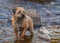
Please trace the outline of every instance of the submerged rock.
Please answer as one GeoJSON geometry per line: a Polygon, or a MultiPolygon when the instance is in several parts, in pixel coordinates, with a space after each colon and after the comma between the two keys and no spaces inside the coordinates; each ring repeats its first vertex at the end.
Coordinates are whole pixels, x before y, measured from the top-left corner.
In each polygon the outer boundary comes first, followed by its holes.
{"type": "Polygon", "coordinates": [[[39,16],[38,15],[36,10],[34,9],[26,9],[27,15],[29,16],[33,19],[34,25],[41,25],[41,21],[39,16]]]}

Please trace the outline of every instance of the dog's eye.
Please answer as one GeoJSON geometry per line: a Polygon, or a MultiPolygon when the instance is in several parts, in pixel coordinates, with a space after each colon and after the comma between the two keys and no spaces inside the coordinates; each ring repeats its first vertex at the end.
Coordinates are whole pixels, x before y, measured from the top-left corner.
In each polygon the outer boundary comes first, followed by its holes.
{"type": "Polygon", "coordinates": [[[20,11],[17,13],[20,14],[22,12],[20,11]]]}
{"type": "Polygon", "coordinates": [[[22,12],[25,13],[25,11],[22,12]]]}

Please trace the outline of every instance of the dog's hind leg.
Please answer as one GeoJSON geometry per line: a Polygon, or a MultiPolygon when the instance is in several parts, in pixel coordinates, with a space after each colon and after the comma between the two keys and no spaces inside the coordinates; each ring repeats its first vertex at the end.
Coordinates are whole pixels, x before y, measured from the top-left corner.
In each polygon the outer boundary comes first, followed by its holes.
{"type": "Polygon", "coordinates": [[[33,22],[31,22],[29,27],[32,37],[34,34],[34,27],[33,22]]]}
{"type": "Polygon", "coordinates": [[[30,29],[31,35],[34,36],[34,30],[32,29],[30,29]]]}

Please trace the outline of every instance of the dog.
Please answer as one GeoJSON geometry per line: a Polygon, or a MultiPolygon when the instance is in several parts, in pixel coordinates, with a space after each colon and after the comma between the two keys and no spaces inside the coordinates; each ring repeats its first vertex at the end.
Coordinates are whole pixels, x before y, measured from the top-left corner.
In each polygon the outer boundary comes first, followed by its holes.
{"type": "Polygon", "coordinates": [[[24,8],[22,7],[17,7],[13,9],[12,8],[13,13],[12,18],[12,27],[14,28],[15,36],[16,34],[16,39],[18,39],[18,27],[20,29],[21,35],[20,33],[20,38],[23,38],[27,30],[29,30],[29,32],[31,32],[32,37],[34,34],[34,26],[33,21],[30,16],[27,16],[24,8]]]}

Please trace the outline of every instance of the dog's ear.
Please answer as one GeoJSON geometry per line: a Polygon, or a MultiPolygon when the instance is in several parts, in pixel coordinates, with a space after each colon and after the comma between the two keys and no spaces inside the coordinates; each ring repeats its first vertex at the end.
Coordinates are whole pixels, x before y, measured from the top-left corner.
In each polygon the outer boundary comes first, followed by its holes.
{"type": "Polygon", "coordinates": [[[13,13],[14,15],[16,11],[16,9],[12,9],[13,13]]]}

